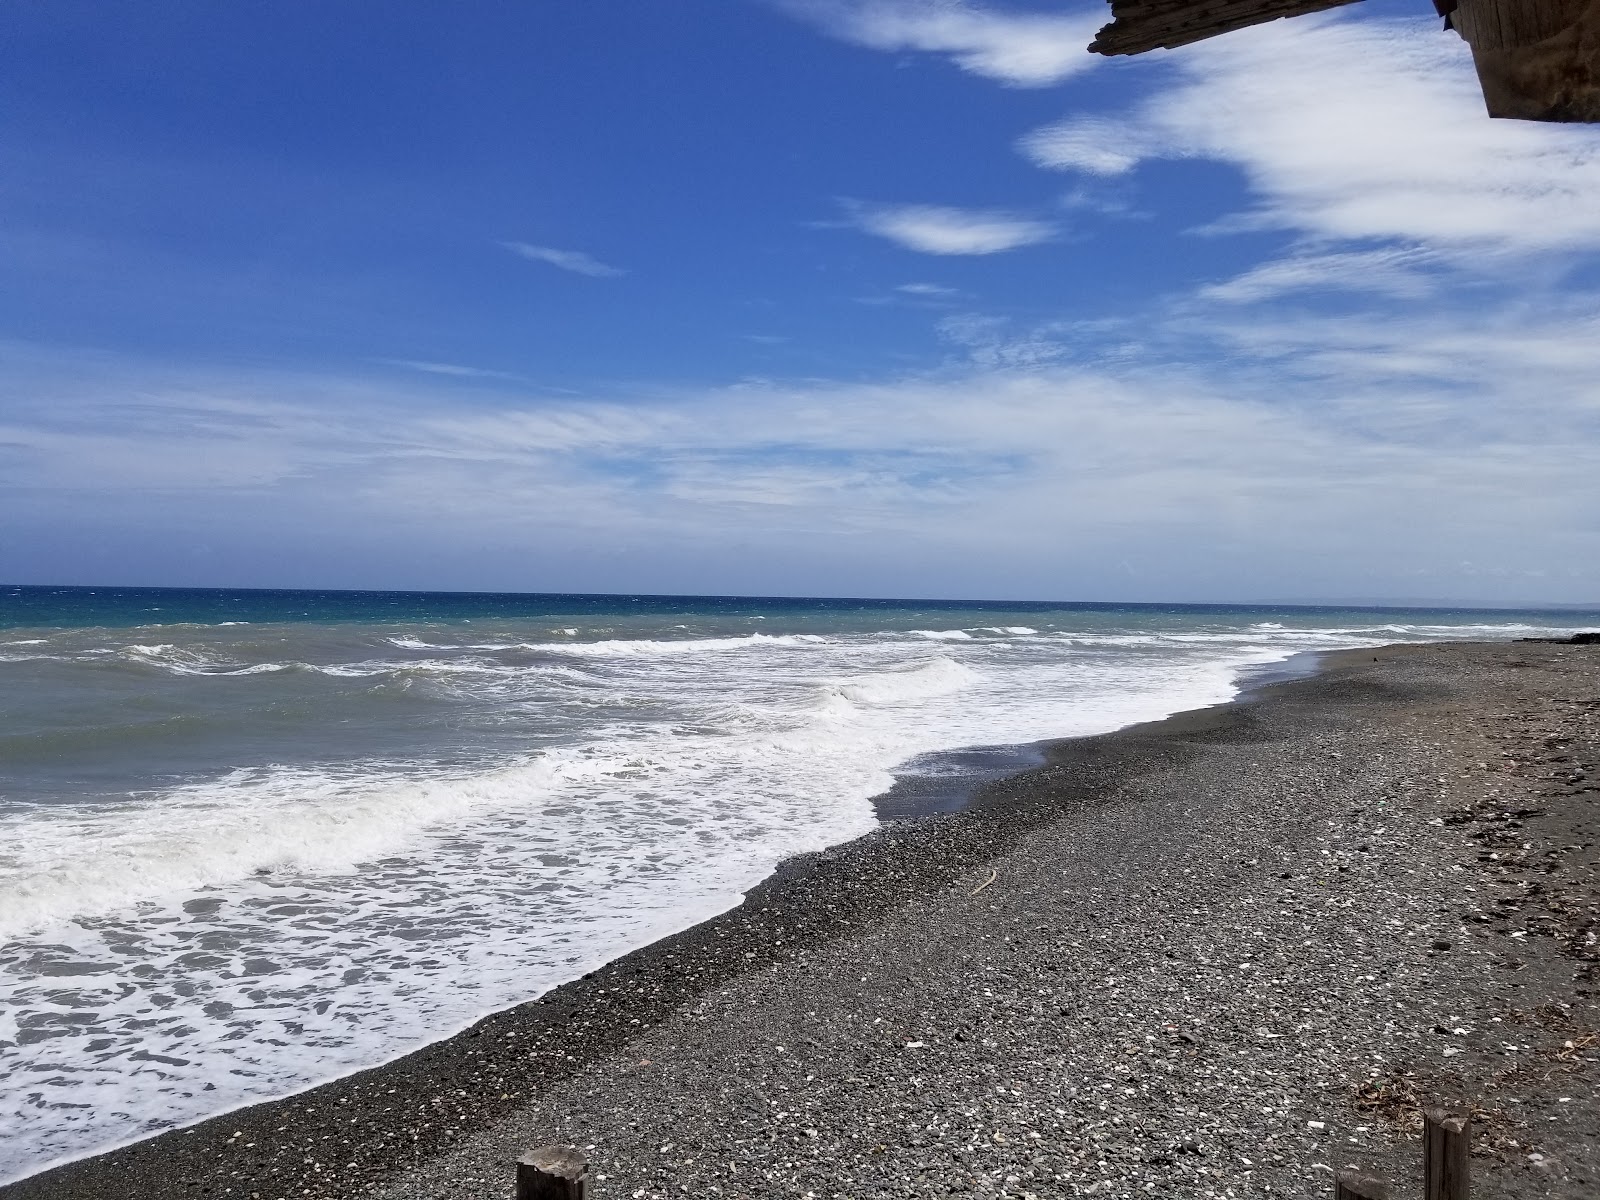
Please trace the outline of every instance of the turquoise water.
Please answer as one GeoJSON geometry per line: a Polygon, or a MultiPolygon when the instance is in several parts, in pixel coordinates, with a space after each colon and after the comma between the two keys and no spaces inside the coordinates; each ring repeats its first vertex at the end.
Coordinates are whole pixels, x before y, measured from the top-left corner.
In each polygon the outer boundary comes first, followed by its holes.
{"type": "Polygon", "coordinates": [[[1229,698],[1241,673],[1306,650],[1454,637],[1510,637],[1600,625],[1582,614],[1145,605],[1001,604],[865,600],[7,588],[0,589],[0,936],[0,1179],[380,1062],[726,908],[784,857],[850,839],[876,824],[872,799],[907,770],[937,773],[970,749],[1096,732],[1229,698]]]}

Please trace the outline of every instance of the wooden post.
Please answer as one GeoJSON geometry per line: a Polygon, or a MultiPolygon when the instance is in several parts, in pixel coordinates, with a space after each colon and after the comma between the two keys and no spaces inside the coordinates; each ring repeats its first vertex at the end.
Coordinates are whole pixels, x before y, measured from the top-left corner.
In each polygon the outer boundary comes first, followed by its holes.
{"type": "Polygon", "coordinates": [[[1341,1171],[1336,1174],[1334,1200],[1388,1200],[1388,1185],[1385,1179],[1352,1171],[1341,1171]]]}
{"type": "Polygon", "coordinates": [[[1448,1115],[1443,1108],[1432,1108],[1424,1112],[1424,1200],[1468,1200],[1470,1189],[1469,1175],[1470,1123],[1467,1116],[1448,1115]]]}
{"type": "Polygon", "coordinates": [[[1492,117],[1549,121],[1600,122],[1600,0],[1456,0],[1448,21],[1470,45],[1488,110],[1492,117]]]}
{"type": "Polygon", "coordinates": [[[572,1146],[547,1146],[525,1152],[517,1162],[515,1200],[588,1200],[588,1164],[582,1152],[572,1146]]]}

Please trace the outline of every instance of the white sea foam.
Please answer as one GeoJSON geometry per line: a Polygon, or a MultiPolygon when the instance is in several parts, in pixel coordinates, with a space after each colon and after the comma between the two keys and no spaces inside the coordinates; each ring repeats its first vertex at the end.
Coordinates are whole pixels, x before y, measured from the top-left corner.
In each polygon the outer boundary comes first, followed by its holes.
{"type": "Polygon", "coordinates": [[[896,765],[939,749],[1095,733],[1230,698],[1239,669],[1309,650],[1444,636],[1517,636],[1528,625],[1373,625],[1335,629],[1266,622],[1063,628],[1068,618],[1052,616],[1050,635],[1019,624],[948,630],[803,632],[691,638],[626,636],[491,628],[483,641],[381,630],[323,651],[291,639],[218,641],[218,635],[108,647],[65,638],[62,663],[180,688],[188,676],[238,675],[228,693],[295,697],[395,694],[423,705],[393,709],[397,722],[442,709],[452,715],[408,755],[218,771],[177,786],[157,782],[114,801],[12,807],[0,813],[0,919],[11,940],[0,964],[0,1080],[0,1118],[13,1133],[0,1148],[0,1178],[382,1061],[728,907],[784,857],[849,839],[874,825],[870,797],[888,787],[896,765]],[[49,1040],[22,1045],[22,1030],[48,1031],[49,1040]]]}
{"type": "Polygon", "coordinates": [[[240,664],[215,657],[193,647],[180,647],[174,644],[133,644],[122,647],[118,654],[124,659],[177,675],[196,675],[226,673],[240,669],[240,664]]]}
{"type": "MultiPolygon", "coordinates": [[[[486,660],[437,658],[400,660],[372,659],[341,663],[315,664],[297,661],[281,662],[271,661],[247,665],[168,647],[130,647],[131,657],[136,661],[170,674],[188,676],[243,676],[298,671],[340,678],[473,675],[491,677],[513,677],[539,675],[578,677],[574,668],[557,664],[509,665],[486,660]]],[[[520,645],[505,645],[501,649],[525,649],[520,645]]],[[[487,647],[461,647],[458,649],[475,649],[487,647]]]]}
{"type": "Polygon", "coordinates": [[[27,844],[26,858],[5,870],[6,904],[0,915],[0,939],[153,901],[169,900],[270,872],[341,873],[405,847],[418,831],[451,822],[474,810],[493,807],[497,812],[539,802],[564,784],[626,769],[631,760],[621,754],[608,759],[553,755],[464,775],[419,775],[388,764],[354,764],[340,773],[305,769],[242,770],[169,792],[159,807],[134,805],[121,809],[98,808],[75,819],[60,817],[44,826],[18,822],[0,841],[27,844]]]}
{"type": "Polygon", "coordinates": [[[568,644],[545,643],[536,645],[524,644],[519,648],[549,650],[565,655],[579,655],[587,657],[638,657],[683,656],[722,651],[744,651],[775,647],[802,647],[825,644],[830,640],[822,635],[807,634],[771,635],[756,633],[737,637],[690,639],[614,639],[568,644]]]}
{"type": "Polygon", "coordinates": [[[981,678],[978,672],[947,657],[940,656],[902,669],[882,672],[828,686],[829,690],[851,701],[871,705],[890,705],[949,695],[981,678]]]}

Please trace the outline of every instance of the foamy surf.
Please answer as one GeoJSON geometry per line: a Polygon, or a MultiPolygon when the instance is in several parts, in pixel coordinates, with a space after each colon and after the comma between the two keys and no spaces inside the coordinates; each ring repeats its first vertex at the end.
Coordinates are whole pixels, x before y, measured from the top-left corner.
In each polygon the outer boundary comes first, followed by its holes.
{"type": "Polygon", "coordinates": [[[469,613],[454,621],[385,615],[382,621],[191,621],[156,627],[20,629],[0,657],[5,776],[0,798],[0,1095],[2,1178],[387,1060],[730,906],[784,858],[856,837],[876,824],[871,803],[902,763],[944,750],[1100,732],[1230,698],[1240,670],[1313,649],[1449,636],[1515,636],[1547,624],[1469,619],[1408,622],[1258,613],[879,608],[851,603],[808,611],[683,610],[652,616],[618,602],[539,618],[469,613]]]}

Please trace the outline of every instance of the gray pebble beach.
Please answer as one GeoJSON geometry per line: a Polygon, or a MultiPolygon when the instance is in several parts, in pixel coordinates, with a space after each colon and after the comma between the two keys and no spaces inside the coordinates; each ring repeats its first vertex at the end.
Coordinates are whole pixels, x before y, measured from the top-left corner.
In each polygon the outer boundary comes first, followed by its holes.
{"type": "Polygon", "coordinates": [[[789,863],[734,910],[399,1061],[288,1099],[232,1113],[0,1189],[6,1200],[165,1196],[281,1200],[364,1196],[407,1200],[509,1197],[514,1159],[525,1147],[569,1142],[589,1156],[595,1197],[1214,1197],[1331,1196],[1334,1171],[1354,1165],[1390,1177],[1395,1197],[1420,1195],[1420,1108],[1439,1101],[1474,1117],[1474,1197],[1600,1197],[1600,1003],[1600,646],[1461,643],[1333,654],[1316,677],[1275,684],[1233,704],[1048,748],[1046,765],[991,785],[962,813],[892,822],[857,842],[789,863]]]}

